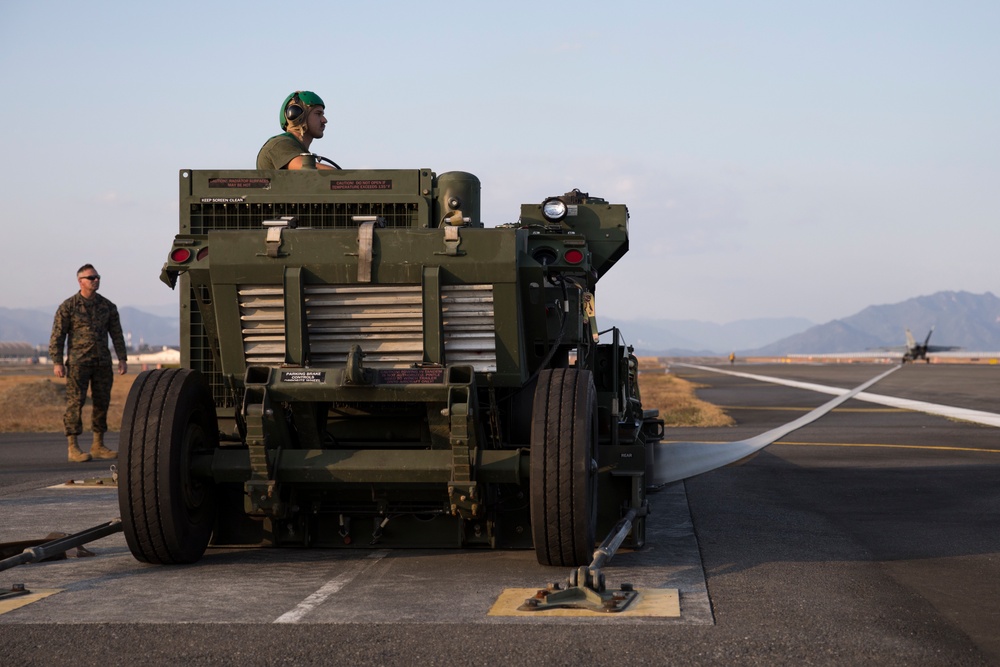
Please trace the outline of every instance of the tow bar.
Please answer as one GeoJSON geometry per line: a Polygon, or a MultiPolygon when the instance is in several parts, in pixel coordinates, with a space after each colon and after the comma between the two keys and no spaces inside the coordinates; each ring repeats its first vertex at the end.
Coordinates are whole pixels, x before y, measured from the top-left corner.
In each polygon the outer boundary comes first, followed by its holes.
{"type": "MultiPolygon", "coordinates": [[[[19,554],[0,561],[0,572],[21,564],[44,560],[63,553],[68,550],[124,530],[119,517],[108,522],[65,537],[58,538],[34,547],[26,548],[19,554]]],[[[22,585],[16,585],[8,592],[0,593],[0,600],[29,593],[22,585]]]]}

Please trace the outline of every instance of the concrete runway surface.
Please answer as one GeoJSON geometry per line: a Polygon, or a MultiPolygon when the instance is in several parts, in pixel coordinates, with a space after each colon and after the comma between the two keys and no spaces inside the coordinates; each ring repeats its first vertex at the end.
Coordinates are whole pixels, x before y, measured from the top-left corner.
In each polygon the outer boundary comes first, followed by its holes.
{"type": "MultiPolygon", "coordinates": [[[[0,591],[21,582],[34,591],[60,591],[0,614],[0,665],[234,664],[332,664],[515,665],[543,661],[555,664],[1000,664],[1000,431],[996,428],[852,399],[829,415],[774,444],[744,465],[714,471],[653,493],[648,545],[640,551],[620,553],[605,571],[612,586],[627,580],[639,588],[680,590],[681,618],[532,618],[490,616],[489,610],[504,589],[539,587],[568,575],[563,569],[538,566],[531,551],[350,550],[346,551],[213,549],[195,566],[147,566],[132,559],[121,533],[87,545],[97,556],[26,565],[0,572],[0,591]]],[[[0,435],[0,541],[39,538],[52,531],[75,532],[119,516],[114,489],[49,488],[64,481],[106,475],[107,463],[65,464],[65,441],[57,434],[0,435]]],[[[819,392],[723,373],[733,371],[849,389],[886,369],[880,365],[737,365],[708,370],[677,366],[674,373],[702,385],[699,397],[724,407],[739,424],[723,429],[669,429],[670,440],[729,441],[746,438],[791,420],[830,399],[819,392]]],[[[939,365],[908,365],[871,389],[872,393],[988,412],[1000,411],[1000,367],[939,365]]]]}

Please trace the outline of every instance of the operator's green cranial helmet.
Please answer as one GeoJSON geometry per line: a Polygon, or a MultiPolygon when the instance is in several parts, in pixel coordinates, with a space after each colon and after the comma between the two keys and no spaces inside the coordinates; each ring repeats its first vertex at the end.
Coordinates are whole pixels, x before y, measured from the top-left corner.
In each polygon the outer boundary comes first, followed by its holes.
{"type": "Polygon", "coordinates": [[[295,91],[286,98],[283,103],[279,115],[279,120],[282,130],[286,129],[289,123],[304,122],[306,114],[311,107],[317,106],[321,106],[325,107],[323,100],[315,93],[308,91],[295,91]]]}

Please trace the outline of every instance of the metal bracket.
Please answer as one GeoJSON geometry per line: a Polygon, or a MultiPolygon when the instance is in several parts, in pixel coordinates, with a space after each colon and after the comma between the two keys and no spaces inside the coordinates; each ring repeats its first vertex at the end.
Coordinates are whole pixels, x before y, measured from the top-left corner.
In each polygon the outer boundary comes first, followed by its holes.
{"type": "Polygon", "coordinates": [[[559,608],[571,608],[610,613],[624,611],[636,598],[638,594],[633,588],[631,584],[623,583],[620,590],[610,591],[605,590],[603,574],[598,575],[600,581],[595,581],[591,570],[584,566],[573,572],[578,576],[571,577],[567,588],[561,588],[559,584],[550,584],[546,589],[542,589],[518,607],[518,611],[542,611],[559,608]]]}
{"type": "Polygon", "coordinates": [[[385,227],[384,219],[374,216],[355,216],[351,219],[359,222],[358,231],[358,263],[357,282],[362,283],[370,283],[372,278],[373,246],[373,232],[375,227],[385,227]]]}
{"type": "Polygon", "coordinates": [[[461,242],[459,227],[450,225],[443,227],[444,233],[444,243],[445,249],[443,253],[437,251],[434,255],[441,255],[456,256],[465,255],[464,251],[459,250],[459,246],[461,242]]]}
{"type": "Polygon", "coordinates": [[[588,291],[583,291],[582,295],[583,309],[586,321],[589,325],[592,337],[593,343],[599,343],[600,339],[599,330],[596,319],[596,308],[595,297],[593,293],[588,291]]]}
{"type": "MultiPolygon", "coordinates": [[[[263,255],[272,258],[277,258],[282,256],[286,256],[286,253],[280,253],[279,249],[282,242],[282,230],[286,228],[293,229],[297,227],[297,219],[293,216],[284,216],[278,220],[272,220],[264,221],[263,224],[266,229],[265,252],[263,255]]],[[[262,256],[259,252],[257,256],[262,256]]]]}
{"type": "Polygon", "coordinates": [[[373,380],[373,373],[368,369],[364,368],[363,361],[365,354],[360,345],[353,343],[348,354],[344,377],[345,384],[363,386],[371,385],[373,380]]]}
{"type": "Polygon", "coordinates": [[[113,464],[109,467],[110,477],[98,477],[79,479],[72,479],[65,482],[64,486],[71,487],[81,487],[102,486],[113,487],[117,486],[118,480],[118,475],[117,466],[113,464]]]}
{"type": "Polygon", "coordinates": [[[251,480],[246,482],[244,487],[245,497],[245,510],[249,515],[260,516],[279,516],[283,508],[278,497],[276,484],[275,480],[251,480]]]}
{"type": "Polygon", "coordinates": [[[265,386],[248,384],[245,395],[243,412],[246,424],[246,443],[248,447],[251,471],[251,477],[244,485],[244,508],[247,515],[281,517],[285,510],[281,502],[272,468],[277,466],[277,459],[280,455],[280,447],[276,453],[274,465],[269,461],[265,421],[273,421],[273,409],[265,386]]]}
{"type": "Polygon", "coordinates": [[[478,497],[478,486],[476,481],[450,481],[448,487],[450,508],[452,515],[459,516],[465,519],[473,519],[481,516],[481,503],[478,497]]]}
{"type": "Polygon", "coordinates": [[[482,512],[482,505],[477,484],[475,480],[475,465],[478,458],[478,444],[473,399],[477,395],[473,379],[467,384],[452,385],[449,389],[447,413],[450,421],[450,443],[452,450],[452,478],[448,485],[450,511],[453,515],[468,519],[478,518],[482,512]]]}

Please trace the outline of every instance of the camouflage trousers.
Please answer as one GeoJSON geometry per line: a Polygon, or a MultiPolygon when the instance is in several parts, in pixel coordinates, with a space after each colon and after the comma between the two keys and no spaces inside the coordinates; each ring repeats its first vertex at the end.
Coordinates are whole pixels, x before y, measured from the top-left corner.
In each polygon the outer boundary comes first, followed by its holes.
{"type": "Polygon", "coordinates": [[[107,431],[107,416],[114,376],[111,364],[79,366],[71,365],[67,367],[67,382],[66,386],[67,404],[64,420],[65,435],[78,435],[82,433],[82,422],[81,415],[89,384],[93,408],[91,421],[93,433],[103,433],[107,431]]]}

